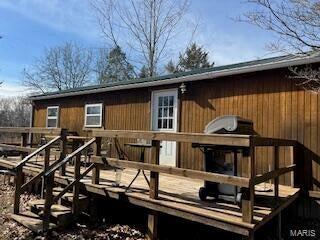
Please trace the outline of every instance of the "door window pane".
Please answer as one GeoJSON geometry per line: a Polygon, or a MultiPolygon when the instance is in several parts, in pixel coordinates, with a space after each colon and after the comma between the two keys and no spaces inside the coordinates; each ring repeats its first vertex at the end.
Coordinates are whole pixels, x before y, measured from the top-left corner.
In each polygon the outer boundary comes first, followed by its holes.
{"type": "Polygon", "coordinates": [[[167,122],[168,120],[167,119],[163,119],[163,127],[165,130],[168,126],[167,127],[167,122]]]}
{"type": "Polygon", "coordinates": [[[169,99],[169,105],[172,106],[174,105],[174,96],[170,96],[169,99]]]}
{"type": "Polygon", "coordinates": [[[168,115],[168,108],[166,107],[164,108],[163,109],[163,117],[167,117],[168,115]]]}
{"type": "Polygon", "coordinates": [[[173,107],[170,107],[169,110],[169,117],[173,117],[173,107]]]}
{"type": "Polygon", "coordinates": [[[163,105],[166,106],[168,106],[168,96],[165,96],[164,98],[163,96],[164,100],[163,105]]]}
{"type": "Polygon", "coordinates": [[[163,97],[159,97],[158,105],[161,106],[163,106],[163,97]]]}

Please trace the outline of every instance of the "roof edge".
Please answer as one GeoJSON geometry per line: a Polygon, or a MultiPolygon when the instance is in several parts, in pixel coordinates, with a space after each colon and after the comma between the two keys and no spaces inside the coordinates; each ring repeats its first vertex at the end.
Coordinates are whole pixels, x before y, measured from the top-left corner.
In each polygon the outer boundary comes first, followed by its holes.
{"type": "Polygon", "coordinates": [[[287,59],[275,62],[264,63],[250,66],[239,67],[232,69],[227,69],[196,74],[154,81],[149,82],[133,83],[115,86],[109,86],[98,88],[63,93],[59,93],[47,95],[42,95],[32,96],[28,98],[33,101],[67,97],[73,96],[93,94],[94,93],[100,93],[113,91],[130,89],[148,87],[159,86],[163,85],[174,84],[191,81],[196,81],[216,78],[246,73],[262,71],[267,70],[278,69],[293,66],[309,64],[320,62],[320,56],[318,55],[316,56],[307,56],[291,59],[287,59]]]}

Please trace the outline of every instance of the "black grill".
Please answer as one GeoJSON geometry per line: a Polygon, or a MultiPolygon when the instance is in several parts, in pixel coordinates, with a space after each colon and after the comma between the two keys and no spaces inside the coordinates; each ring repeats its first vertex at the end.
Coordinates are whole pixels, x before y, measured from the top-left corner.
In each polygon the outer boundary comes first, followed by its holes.
{"type": "MultiPolygon", "coordinates": [[[[201,144],[195,143],[191,145],[195,148],[200,148],[204,155],[205,161],[205,171],[210,172],[237,176],[237,154],[248,155],[248,148],[243,147],[201,144]],[[226,158],[227,153],[232,156],[232,163],[227,163],[226,158]]],[[[249,120],[241,118],[240,116],[228,115],[216,118],[207,124],[204,130],[204,133],[211,134],[235,134],[254,135],[253,122],[249,120]]],[[[206,200],[208,196],[216,198],[216,199],[221,198],[228,201],[233,201],[239,203],[241,202],[241,189],[230,185],[214,183],[205,181],[204,187],[200,188],[199,193],[200,200],[206,200]]]]}

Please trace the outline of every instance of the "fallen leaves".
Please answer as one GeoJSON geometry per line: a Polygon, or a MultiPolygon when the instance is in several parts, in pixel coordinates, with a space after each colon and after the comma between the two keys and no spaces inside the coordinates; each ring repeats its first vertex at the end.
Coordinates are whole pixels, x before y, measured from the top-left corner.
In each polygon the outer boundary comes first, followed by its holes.
{"type": "MultiPolygon", "coordinates": [[[[0,240],[45,240],[49,239],[66,240],[144,240],[145,238],[144,234],[138,230],[128,225],[105,225],[94,228],[90,228],[85,225],[76,224],[72,229],[61,231],[53,231],[46,237],[34,235],[31,231],[15,222],[9,218],[9,213],[11,213],[13,208],[14,190],[14,185],[3,184],[2,177],[0,174],[0,240]]],[[[28,202],[39,198],[38,196],[31,194],[23,194],[21,196],[20,207],[21,211],[25,211],[28,207],[28,202]]]]}

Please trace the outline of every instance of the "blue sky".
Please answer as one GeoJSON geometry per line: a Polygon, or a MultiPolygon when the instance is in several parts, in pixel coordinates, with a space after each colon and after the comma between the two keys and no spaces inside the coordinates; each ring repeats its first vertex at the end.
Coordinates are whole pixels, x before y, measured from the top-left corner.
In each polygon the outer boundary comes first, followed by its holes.
{"type": "MultiPolygon", "coordinates": [[[[84,47],[93,48],[103,46],[105,43],[88,0],[0,0],[0,33],[3,37],[0,41],[0,81],[5,82],[0,89],[0,96],[24,95],[26,91],[22,84],[22,70],[32,64],[36,59],[42,55],[45,48],[62,44],[67,41],[73,41],[84,47]]],[[[210,58],[216,65],[220,65],[267,57],[271,56],[265,47],[266,43],[272,41],[274,36],[270,33],[248,24],[237,22],[231,19],[249,10],[252,6],[244,3],[244,0],[191,0],[190,12],[187,17],[192,22],[199,22],[198,30],[193,40],[204,46],[210,53],[210,58]]],[[[179,51],[183,51],[182,46],[178,44],[172,47],[172,58],[176,57],[179,51]]]]}

